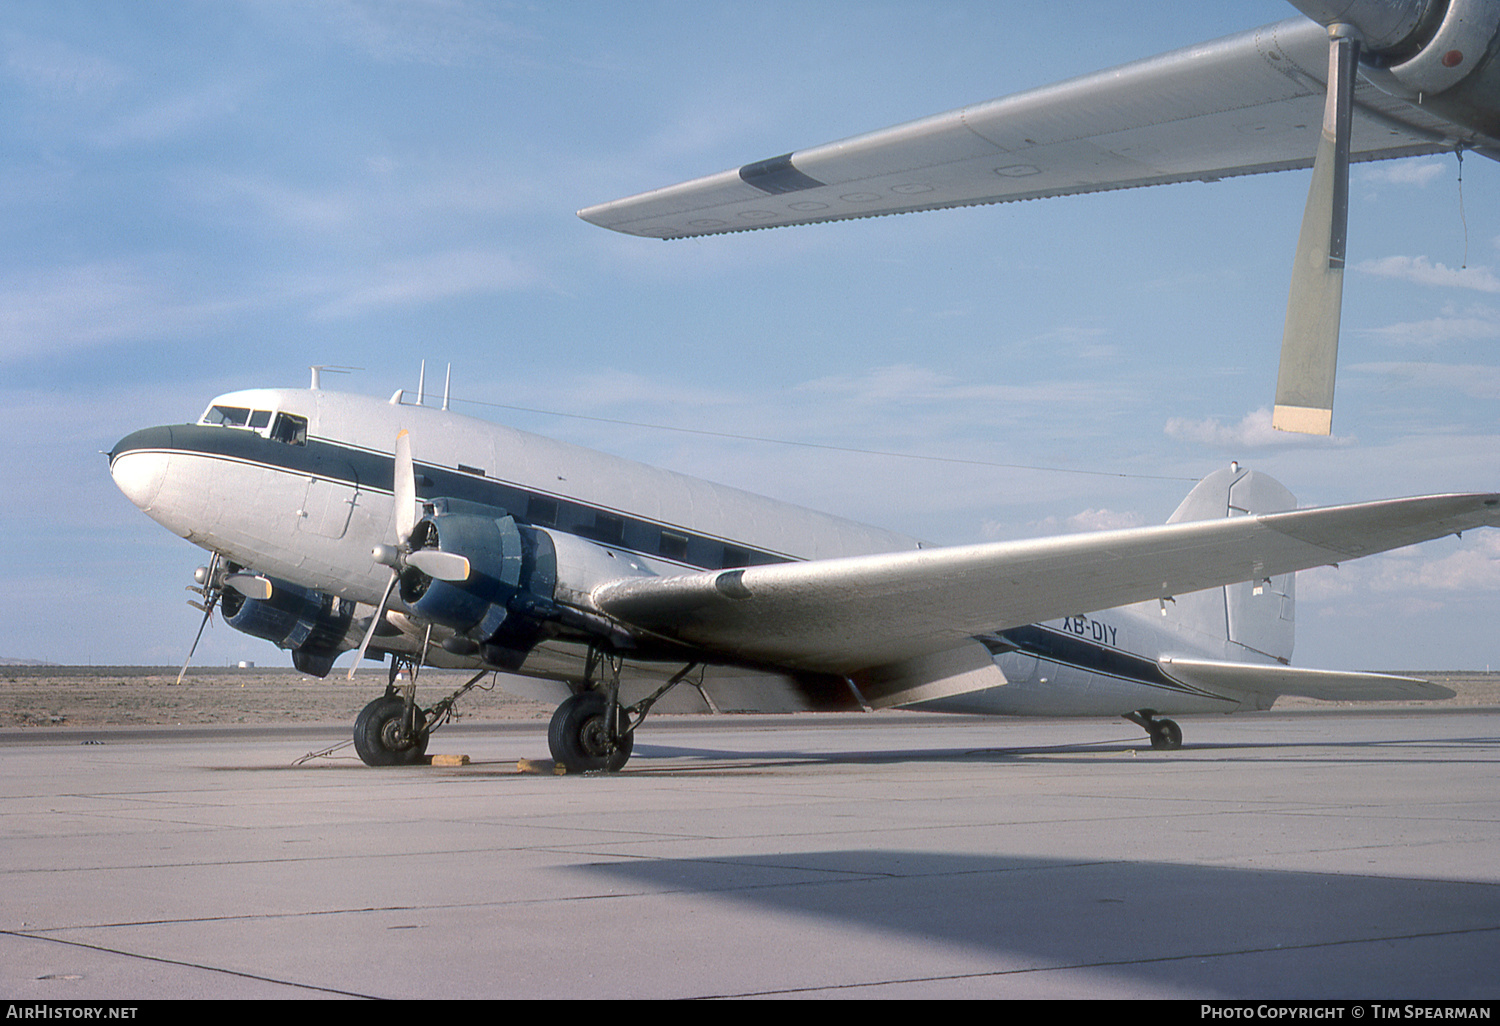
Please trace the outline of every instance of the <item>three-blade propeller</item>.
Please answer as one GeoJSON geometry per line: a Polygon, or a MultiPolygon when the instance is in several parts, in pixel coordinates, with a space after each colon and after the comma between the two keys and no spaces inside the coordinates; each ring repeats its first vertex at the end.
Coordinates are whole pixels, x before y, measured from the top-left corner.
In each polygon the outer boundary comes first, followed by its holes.
{"type": "Polygon", "coordinates": [[[263,601],[270,599],[273,588],[270,580],[262,576],[232,569],[219,553],[214,552],[209,564],[194,571],[195,584],[186,587],[204,597],[201,603],[189,600],[189,604],[203,611],[204,615],[176,682],[181,685],[205,629],[226,587],[232,588],[248,598],[263,601]]]}
{"type": "Polygon", "coordinates": [[[372,555],[375,561],[390,568],[391,574],[346,678],[352,679],[386,613],[392,592],[405,568],[411,567],[432,578],[452,582],[462,582],[469,577],[471,569],[468,559],[459,554],[428,548],[413,548],[412,537],[418,523],[417,512],[416,479],[409,432],[403,428],[397,436],[394,454],[394,476],[393,485],[395,544],[375,546],[372,555]]]}

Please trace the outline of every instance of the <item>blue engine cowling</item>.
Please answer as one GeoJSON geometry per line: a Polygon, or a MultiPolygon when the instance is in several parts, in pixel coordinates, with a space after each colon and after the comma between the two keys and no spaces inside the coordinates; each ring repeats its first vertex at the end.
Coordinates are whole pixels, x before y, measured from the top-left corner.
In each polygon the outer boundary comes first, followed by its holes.
{"type": "Polygon", "coordinates": [[[414,549],[435,548],[465,556],[470,562],[470,577],[459,583],[436,580],[410,566],[401,574],[400,597],[411,613],[457,632],[444,646],[459,654],[479,653],[486,662],[509,670],[519,667],[533,647],[547,635],[549,625],[556,621],[558,611],[553,599],[557,577],[555,549],[547,533],[519,523],[503,509],[451,499],[433,500],[434,512],[420,520],[410,539],[414,549]]]}
{"type": "Polygon", "coordinates": [[[291,651],[294,666],[301,672],[326,678],[336,657],[349,646],[345,643],[355,611],[355,603],[273,578],[271,596],[266,600],[248,598],[229,586],[224,589],[220,602],[222,615],[231,627],[291,651]]]}

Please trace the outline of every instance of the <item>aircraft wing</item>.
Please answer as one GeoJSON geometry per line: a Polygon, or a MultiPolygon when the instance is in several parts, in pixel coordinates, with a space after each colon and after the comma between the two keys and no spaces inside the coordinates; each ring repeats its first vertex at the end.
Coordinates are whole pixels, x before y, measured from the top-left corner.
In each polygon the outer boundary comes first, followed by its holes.
{"type": "Polygon", "coordinates": [[[1238,663],[1167,656],[1158,661],[1163,671],[1172,679],[1212,690],[1226,689],[1272,696],[1296,696],[1335,701],[1436,700],[1452,698],[1457,692],[1418,678],[1384,674],[1331,671],[1278,665],[1238,663]]]}
{"type": "Polygon", "coordinates": [[[774,667],[844,673],[941,651],[977,635],[1032,623],[1340,562],[1481,526],[1500,526],[1500,494],[1458,494],[1387,500],[1362,504],[1046,538],[704,572],[678,576],[619,579],[598,586],[591,595],[597,609],[635,632],[774,667]]]}
{"type": "MultiPolygon", "coordinates": [[[[677,238],[970,205],[1022,200],[1310,167],[1319,142],[1328,73],[1328,33],[1308,18],[1295,18],[1163,55],[829,144],[806,148],[699,179],[583,209],[578,216],[596,225],[640,237],[677,238]]],[[[1355,88],[1351,160],[1372,160],[1452,150],[1459,143],[1500,158],[1497,144],[1380,90],[1361,78],[1355,88]]]]}

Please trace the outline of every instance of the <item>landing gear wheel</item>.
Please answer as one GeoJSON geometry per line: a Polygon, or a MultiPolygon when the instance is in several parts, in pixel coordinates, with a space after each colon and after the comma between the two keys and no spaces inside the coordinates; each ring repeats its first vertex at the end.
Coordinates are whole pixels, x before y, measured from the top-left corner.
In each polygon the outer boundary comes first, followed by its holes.
{"type": "Polygon", "coordinates": [[[369,703],[356,717],[353,734],[354,746],[361,760],[368,766],[412,765],[423,761],[430,736],[424,730],[414,738],[403,739],[399,737],[406,704],[402,697],[393,695],[380,698],[369,703]]]}
{"type": "Polygon", "coordinates": [[[572,695],[561,703],[550,722],[548,740],[553,759],[569,772],[619,771],[629,759],[633,746],[633,733],[613,737],[607,721],[608,697],[600,692],[590,691],[572,695]]]}
{"type": "Polygon", "coordinates": [[[1177,750],[1181,748],[1183,733],[1175,721],[1168,719],[1161,719],[1154,721],[1151,733],[1151,744],[1153,749],[1160,750],[1177,750]]]}

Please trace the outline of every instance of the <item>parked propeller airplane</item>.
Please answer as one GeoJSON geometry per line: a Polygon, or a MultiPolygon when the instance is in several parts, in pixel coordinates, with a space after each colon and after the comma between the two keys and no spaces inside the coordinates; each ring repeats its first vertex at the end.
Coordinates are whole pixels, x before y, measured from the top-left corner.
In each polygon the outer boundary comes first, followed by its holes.
{"type": "Polygon", "coordinates": [[[1296,511],[1292,495],[1265,475],[1235,466],[1206,476],[1163,526],[934,549],[906,537],[450,412],[392,397],[388,402],[316,388],[239,390],[214,398],[197,424],[146,428],[124,437],[109,454],[112,477],[128,498],[157,522],[215,555],[197,577],[205,624],[217,605],[230,626],[288,649],[298,670],[325,677],[344,651],[390,659],[387,687],[355,720],[354,745],[367,765],[414,763],[462,693],[495,670],[507,688],[560,702],[548,730],[552,756],[570,770],[618,770],[630,756],[635,732],[657,701],[680,684],[704,711],[895,708],[1002,714],[1124,716],[1148,730],[1154,747],[1178,748],[1182,731],[1163,714],[1266,709],[1282,694],[1349,699],[1452,697],[1451,691],[1409,678],[1291,668],[1295,572],[1482,526],[1500,526],[1500,494],[1454,494],[1296,511]],[[423,665],[473,668],[468,685],[425,710],[416,704],[416,671],[423,665]]]}
{"type": "Polygon", "coordinates": [[[1313,175],[1293,265],[1273,417],[1277,429],[1330,434],[1346,246],[1349,162],[1468,150],[1500,161],[1500,0],[1290,0],[1306,16],[842,141],[801,149],[699,179],[587,208],[578,215],[596,225],[639,236],[669,239],[1090,192],[1312,167],[1313,175]]]}

